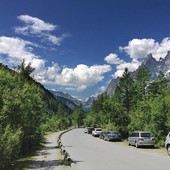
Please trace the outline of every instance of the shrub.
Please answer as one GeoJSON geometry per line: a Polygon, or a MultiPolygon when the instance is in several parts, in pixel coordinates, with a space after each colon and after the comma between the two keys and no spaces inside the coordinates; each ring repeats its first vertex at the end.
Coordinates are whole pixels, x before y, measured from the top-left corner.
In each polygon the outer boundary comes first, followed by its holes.
{"type": "Polygon", "coordinates": [[[10,168],[12,161],[18,156],[20,149],[20,140],[22,133],[20,129],[14,130],[11,129],[10,125],[8,125],[4,128],[0,127],[0,137],[1,135],[0,142],[0,169],[6,169],[10,168]]]}

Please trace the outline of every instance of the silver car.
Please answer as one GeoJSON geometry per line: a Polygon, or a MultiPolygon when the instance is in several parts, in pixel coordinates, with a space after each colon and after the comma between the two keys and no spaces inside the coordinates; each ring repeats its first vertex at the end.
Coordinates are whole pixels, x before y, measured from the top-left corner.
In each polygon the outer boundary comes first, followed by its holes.
{"type": "Polygon", "coordinates": [[[129,137],[128,140],[128,145],[132,145],[136,146],[136,148],[140,147],[141,146],[149,146],[154,147],[155,143],[155,139],[152,135],[151,132],[143,131],[137,131],[133,132],[129,137]]]}

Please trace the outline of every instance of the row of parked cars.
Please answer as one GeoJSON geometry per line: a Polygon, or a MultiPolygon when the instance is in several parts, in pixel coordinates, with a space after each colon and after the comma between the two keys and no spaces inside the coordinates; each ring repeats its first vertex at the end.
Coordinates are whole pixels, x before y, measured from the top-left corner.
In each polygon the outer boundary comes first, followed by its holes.
{"type": "Polygon", "coordinates": [[[100,128],[86,127],[85,129],[85,133],[92,134],[92,136],[97,137],[98,137],[107,141],[121,141],[122,138],[120,133],[116,131],[102,131],[102,129],[100,128]]]}
{"type": "MultiPolygon", "coordinates": [[[[132,145],[136,147],[137,148],[143,146],[145,146],[154,147],[156,142],[154,137],[151,132],[145,131],[134,131],[128,138],[128,145],[132,145]]],[[[122,137],[120,133],[116,131],[102,131],[102,129],[101,128],[85,127],[85,131],[84,132],[88,134],[92,134],[92,136],[101,138],[102,139],[109,141],[121,141],[122,139],[122,137]]],[[[167,150],[168,155],[170,156],[170,133],[169,133],[166,138],[165,143],[165,147],[167,150]]]]}

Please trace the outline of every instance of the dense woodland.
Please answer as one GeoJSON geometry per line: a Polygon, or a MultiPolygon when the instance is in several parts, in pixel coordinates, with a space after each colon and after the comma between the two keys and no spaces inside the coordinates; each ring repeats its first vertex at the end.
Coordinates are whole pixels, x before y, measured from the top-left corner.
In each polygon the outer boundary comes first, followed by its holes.
{"type": "Polygon", "coordinates": [[[161,72],[155,80],[151,80],[151,76],[147,68],[143,64],[139,69],[135,76],[129,73],[128,69],[125,69],[124,73],[118,84],[113,96],[109,96],[105,94],[100,95],[97,100],[95,100],[89,113],[84,113],[80,104],[75,111],[70,110],[67,106],[58,101],[54,96],[39,83],[34,80],[30,75],[35,70],[28,64],[26,66],[24,61],[15,69],[10,69],[6,66],[0,64],[0,154],[0,169],[8,169],[15,160],[40,144],[41,141],[45,132],[62,130],[74,125],[75,126],[88,126],[101,127],[107,130],[118,130],[124,138],[127,138],[130,133],[135,130],[147,130],[152,132],[156,138],[157,144],[159,146],[163,146],[164,144],[165,137],[170,129],[170,85],[161,72]]]}
{"type": "Polygon", "coordinates": [[[29,65],[31,64],[25,65],[24,61],[14,70],[10,69],[6,66],[0,64],[0,169],[11,169],[11,165],[15,160],[16,158],[20,157],[25,154],[39,145],[43,138],[45,132],[53,131],[57,131],[71,126],[72,122],[70,116],[73,111],[55,99],[55,97],[39,83],[29,76],[35,70],[29,65]]]}
{"type": "Polygon", "coordinates": [[[90,113],[88,113],[84,121],[87,126],[98,126],[108,130],[117,130],[121,133],[124,138],[127,138],[130,133],[136,130],[140,130],[151,131],[155,137],[157,142],[157,146],[164,146],[164,141],[167,134],[170,129],[170,85],[161,72],[154,81],[152,79],[149,70],[142,64],[134,77],[126,68],[123,75],[120,79],[119,83],[116,88],[114,95],[110,97],[105,94],[100,95],[96,101],[94,102],[90,113]]]}

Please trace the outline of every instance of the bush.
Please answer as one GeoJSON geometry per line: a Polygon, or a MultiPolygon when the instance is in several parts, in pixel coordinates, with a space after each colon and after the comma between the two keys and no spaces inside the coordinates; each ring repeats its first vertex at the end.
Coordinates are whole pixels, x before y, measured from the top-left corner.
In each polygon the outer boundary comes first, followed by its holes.
{"type": "Polygon", "coordinates": [[[105,128],[107,129],[105,130],[112,131],[116,131],[117,130],[115,126],[111,123],[107,123],[109,124],[106,124],[105,128]]]}
{"type": "Polygon", "coordinates": [[[0,142],[0,169],[9,169],[13,160],[17,157],[20,151],[20,140],[22,133],[20,129],[14,130],[11,129],[10,125],[8,125],[4,128],[0,127],[0,137],[1,135],[0,142]]]}

